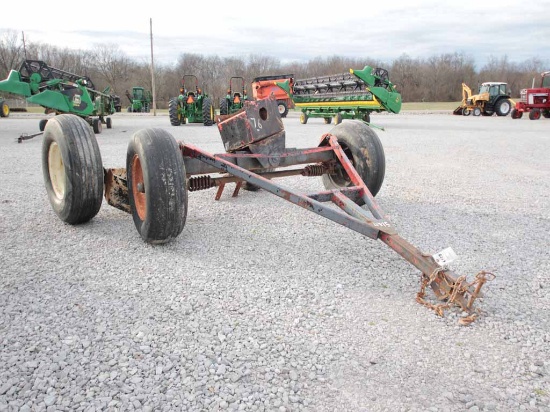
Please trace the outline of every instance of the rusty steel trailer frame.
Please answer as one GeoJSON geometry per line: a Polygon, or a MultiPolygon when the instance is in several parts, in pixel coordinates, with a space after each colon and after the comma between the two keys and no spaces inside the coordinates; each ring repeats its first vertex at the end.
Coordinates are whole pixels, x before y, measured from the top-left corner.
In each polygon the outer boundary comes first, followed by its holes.
{"type": "Polygon", "coordinates": [[[219,119],[217,124],[226,153],[212,154],[193,145],[177,141],[165,129],[155,128],[136,131],[129,142],[126,159],[126,168],[104,168],[96,138],[87,122],[74,114],[57,115],[46,125],[42,149],[42,169],[51,206],[60,219],[69,224],[86,223],[99,212],[103,197],[111,205],[132,215],[136,228],[144,241],[154,244],[165,243],[177,237],[183,230],[187,214],[188,192],[218,187],[215,199],[219,200],[227,183],[236,183],[233,196],[237,196],[242,184],[249,190],[261,189],[374,240],[382,241],[421,272],[421,285],[415,300],[443,316],[446,309],[459,307],[465,314],[458,319],[461,324],[470,324],[481,312],[473,307],[484,283],[495,275],[481,270],[470,283],[465,276],[457,276],[445,265],[402,238],[384,213],[374,197],[381,188],[385,172],[385,157],[381,142],[373,129],[358,119],[337,125],[321,137],[318,147],[302,149],[286,149],[284,126],[276,102],[274,96],[262,100],[247,101],[240,111],[219,119]],[[322,176],[325,190],[310,194],[272,181],[277,177],[298,176],[322,176]],[[437,303],[430,303],[424,296],[429,285],[437,298],[437,303]]]}

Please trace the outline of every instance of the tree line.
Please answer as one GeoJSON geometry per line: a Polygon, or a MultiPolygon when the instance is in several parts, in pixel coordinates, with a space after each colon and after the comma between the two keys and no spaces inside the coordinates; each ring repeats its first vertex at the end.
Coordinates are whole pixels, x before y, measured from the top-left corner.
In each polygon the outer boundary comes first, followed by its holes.
{"type": "MultiPolygon", "coordinates": [[[[278,58],[262,55],[250,55],[246,58],[217,56],[187,53],[181,53],[173,66],[154,65],[154,73],[157,109],[167,108],[169,99],[178,95],[183,75],[193,75],[197,77],[199,87],[211,97],[216,107],[220,98],[225,97],[231,77],[244,77],[248,96],[252,97],[251,82],[255,77],[268,75],[291,74],[298,79],[348,72],[350,68],[361,69],[366,65],[384,68],[389,71],[389,77],[401,94],[404,102],[437,102],[458,101],[462,99],[462,82],[466,83],[475,91],[482,82],[489,81],[507,82],[513,97],[518,97],[521,89],[531,87],[534,78],[537,83],[541,72],[550,70],[549,63],[534,57],[520,63],[511,62],[507,56],[493,57],[478,70],[473,58],[460,53],[447,53],[425,58],[416,58],[403,54],[390,63],[367,56],[363,58],[351,58],[339,56],[318,57],[306,62],[281,63],[278,58]]],[[[124,105],[130,105],[124,93],[137,85],[152,91],[151,62],[137,61],[130,58],[115,44],[95,44],[91,50],[76,50],[35,42],[23,43],[19,38],[19,33],[12,30],[0,31],[0,80],[7,78],[11,69],[18,70],[24,59],[45,61],[48,66],[91,78],[97,90],[102,91],[109,86],[110,93],[119,95],[124,105]]]]}

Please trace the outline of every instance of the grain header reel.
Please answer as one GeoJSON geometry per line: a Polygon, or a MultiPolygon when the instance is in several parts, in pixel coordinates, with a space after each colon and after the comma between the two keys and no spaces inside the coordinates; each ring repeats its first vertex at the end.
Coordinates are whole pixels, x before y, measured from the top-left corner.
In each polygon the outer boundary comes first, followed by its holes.
{"type": "MultiPolygon", "coordinates": [[[[37,60],[24,60],[19,70],[11,70],[7,79],[0,82],[0,90],[25,97],[29,103],[33,103],[44,107],[46,113],[65,114],[73,114],[82,118],[93,127],[94,133],[101,133],[103,123],[108,129],[112,127],[111,117],[106,117],[116,112],[115,103],[120,101],[120,97],[109,94],[109,86],[102,92],[95,90],[92,80],[86,76],[82,76],[48,66],[45,62],[37,60]]],[[[43,118],[39,124],[40,131],[44,130],[47,120],[43,118]]]]}
{"type": "Polygon", "coordinates": [[[184,75],[181,81],[181,85],[178,96],[170,99],[168,109],[170,122],[172,126],[178,126],[189,123],[202,123],[206,126],[210,126],[214,124],[214,109],[212,99],[199,87],[197,77],[193,75],[184,75]]]}
{"type": "Polygon", "coordinates": [[[323,118],[326,124],[330,124],[334,119],[334,124],[339,124],[344,119],[358,119],[369,123],[371,112],[381,112],[400,113],[402,101],[401,96],[389,79],[387,70],[366,66],[361,70],[350,69],[348,73],[294,80],[293,85],[290,80],[275,83],[287,92],[292,99],[295,106],[301,110],[300,121],[303,125],[311,118],[323,118]]]}
{"type": "Polygon", "coordinates": [[[235,184],[233,197],[237,196],[242,183],[247,182],[283,199],[374,240],[380,240],[421,271],[421,288],[416,298],[418,302],[433,309],[441,316],[446,309],[457,306],[469,315],[461,318],[462,325],[472,322],[478,314],[473,304],[481,294],[481,287],[492,275],[479,272],[471,283],[463,276],[457,276],[433,257],[422,252],[400,236],[375,199],[383,183],[385,172],[385,156],[381,142],[373,129],[359,119],[340,124],[320,138],[318,146],[305,149],[287,148],[285,132],[275,97],[262,100],[245,102],[243,109],[217,124],[226,153],[212,154],[193,145],[177,140],[163,128],[142,129],[133,135],[128,145],[125,167],[104,169],[97,141],[82,119],[71,115],[57,116],[46,127],[42,150],[42,165],[46,189],[53,210],[62,221],[74,225],[89,221],[99,212],[104,196],[108,204],[130,214],[141,237],[146,243],[161,244],[174,240],[182,233],[187,217],[189,192],[217,188],[215,199],[220,199],[227,184],[235,184]],[[321,192],[306,194],[295,188],[277,183],[276,179],[288,176],[321,177],[325,188],[321,192]],[[430,304],[425,296],[425,289],[430,286],[438,302],[430,304]]]}

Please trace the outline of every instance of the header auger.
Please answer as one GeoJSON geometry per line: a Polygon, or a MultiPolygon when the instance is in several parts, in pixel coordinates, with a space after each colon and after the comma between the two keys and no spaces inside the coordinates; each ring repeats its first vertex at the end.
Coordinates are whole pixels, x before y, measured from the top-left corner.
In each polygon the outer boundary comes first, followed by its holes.
{"type": "Polygon", "coordinates": [[[381,142],[373,129],[359,119],[340,124],[320,138],[318,146],[305,149],[286,148],[286,136],[276,99],[272,98],[246,102],[242,110],[222,120],[217,124],[226,153],[211,154],[193,145],[177,140],[163,128],[142,129],[134,134],[128,145],[125,168],[104,169],[95,137],[77,116],[57,116],[47,126],[44,138],[42,160],[47,192],[53,209],[61,220],[70,224],[84,223],[92,219],[100,209],[103,192],[108,204],[132,215],[136,229],[145,242],[156,244],[169,242],[180,235],[186,222],[189,192],[217,187],[216,199],[220,199],[226,184],[235,183],[233,196],[237,196],[242,183],[248,183],[372,239],[380,240],[421,271],[421,290],[416,299],[442,316],[446,309],[457,306],[469,315],[461,320],[466,325],[479,315],[473,304],[481,294],[481,288],[489,276],[481,271],[471,283],[463,276],[457,277],[452,271],[438,263],[434,257],[423,253],[400,236],[375,199],[383,183],[385,172],[385,156],[381,142]],[[279,178],[288,176],[322,177],[325,190],[308,194],[275,182],[279,178]],[[429,304],[425,298],[425,289],[429,284],[440,304],[429,304]],[[67,181],[79,190],[66,190],[67,181]],[[66,166],[61,159],[69,159],[71,164],[66,166]],[[332,203],[335,207],[327,207],[324,203],[332,203]]]}

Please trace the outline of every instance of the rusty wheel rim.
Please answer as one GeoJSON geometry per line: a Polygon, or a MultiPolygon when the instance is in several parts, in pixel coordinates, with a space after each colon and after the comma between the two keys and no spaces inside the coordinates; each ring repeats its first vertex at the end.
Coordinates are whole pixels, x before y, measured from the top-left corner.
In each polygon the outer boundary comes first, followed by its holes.
{"type": "Polygon", "coordinates": [[[146,198],[144,181],[143,176],[143,172],[140,160],[137,154],[133,156],[131,165],[132,181],[132,192],[134,200],[134,206],[139,218],[143,221],[145,220],[147,213],[146,198]]]}

